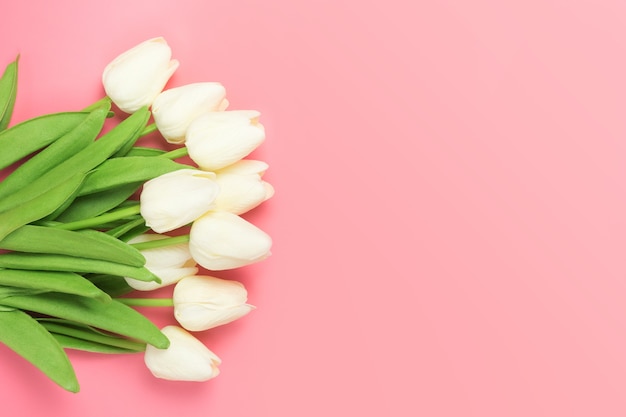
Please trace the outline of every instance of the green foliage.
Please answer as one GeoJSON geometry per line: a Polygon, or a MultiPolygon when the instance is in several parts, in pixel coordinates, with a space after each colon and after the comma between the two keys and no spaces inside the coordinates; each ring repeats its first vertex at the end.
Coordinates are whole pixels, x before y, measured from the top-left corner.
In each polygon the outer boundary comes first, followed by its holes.
{"type": "Polygon", "coordinates": [[[3,75],[0,79],[0,132],[6,129],[10,122],[13,111],[16,98],[17,88],[17,77],[19,56],[16,60],[8,64],[3,75]]]}
{"type": "Polygon", "coordinates": [[[107,118],[113,116],[110,99],[106,97],[79,111],[55,113],[36,117],[9,127],[16,99],[18,63],[18,59],[8,64],[0,80],[0,170],[20,162],[0,183],[0,341],[39,369],[53,381],[68,391],[79,392],[79,383],[64,348],[103,353],[130,353],[144,351],[147,344],[166,349],[170,341],[150,320],[131,307],[115,299],[132,291],[125,278],[159,282],[159,278],[145,267],[145,258],[138,249],[126,243],[131,238],[148,230],[133,196],[144,182],[166,173],[192,167],[174,162],[162,150],[134,146],[142,133],[155,131],[154,126],[146,126],[151,114],[147,107],[142,108],[106,129],[107,118]]]}
{"type": "Polygon", "coordinates": [[[68,391],[79,392],[79,385],[74,371],[69,359],[59,343],[45,328],[29,315],[19,310],[0,311],[0,341],[38,368],[56,383],[68,391]]]}

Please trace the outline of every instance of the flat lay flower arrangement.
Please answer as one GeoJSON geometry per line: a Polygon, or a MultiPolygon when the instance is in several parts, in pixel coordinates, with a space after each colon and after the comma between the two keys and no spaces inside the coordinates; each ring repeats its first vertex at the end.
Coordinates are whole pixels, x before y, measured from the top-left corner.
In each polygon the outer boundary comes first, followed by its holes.
{"type": "Polygon", "coordinates": [[[0,80],[0,169],[8,171],[0,186],[0,341],[46,374],[53,381],[68,391],[77,392],[80,384],[65,349],[75,349],[100,353],[143,353],[146,366],[154,376],[168,380],[205,381],[218,375],[220,359],[193,334],[237,320],[255,308],[247,303],[247,292],[242,283],[211,276],[209,272],[234,269],[260,261],[270,256],[271,237],[241,216],[272,196],[274,188],[262,179],[267,163],[246,158],[266,139],[257,110],[230,110],[224,86],[217,82],[202,82],[164,89],[179,64],[163,37],[145,41],[116,57],[103,71],[104,98],[79,111],[48,114],[9,126],[16,98],[19,58],[8,64],[0,80]],[[177,324],[159,328],[135,306],[170,306],[177,324]],[[137,145],[138,139],[155,131],[176,148],[170,151],[137,145]],[[132,298],[132,291],[147,291],[174,285],[170,299],[143,297],[132,298]],[[105,129],[105,122],[115,120],[116,111],[120,117],[111,129],[105,129]]]}

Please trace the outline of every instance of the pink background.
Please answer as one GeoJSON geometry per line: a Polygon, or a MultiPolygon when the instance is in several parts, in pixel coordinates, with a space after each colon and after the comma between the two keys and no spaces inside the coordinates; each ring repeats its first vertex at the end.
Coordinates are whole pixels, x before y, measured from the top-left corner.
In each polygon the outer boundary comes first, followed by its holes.
{"type": "MultiPolygon", "coordinates": [[[[182,64],[169,85],[218,80],[226,86],[232,109],[259,109],[269,138],[255,156],[271,164],[266,178],[275,185],[277,196],[247,217],[274,237],[273,256],[262,264],[220,275],[245,281],[257,310],[234,324],[202,334],[203,339],[223,360],[220,377],[204,384],[156,381],[144,367],[142,355],[104,356],[71,352],[83,391],[76,395],[62,391],[4,347],[0,347],[3,414],[70,416],[348,416],[626,416],[626,279],[625,275],[626,211],[626,4],[622,1],[496,0],[384,1],[182,0],[5,2],[0,19],[0,66],[21,54],[19,91],[14,122],[49,112],[81,108],[102,95],[100,72],[114,56],[145,39],[163,35],[182,64]]],[[[147,311],[158,323],[172,322],[170,310],[147,311]]]]}

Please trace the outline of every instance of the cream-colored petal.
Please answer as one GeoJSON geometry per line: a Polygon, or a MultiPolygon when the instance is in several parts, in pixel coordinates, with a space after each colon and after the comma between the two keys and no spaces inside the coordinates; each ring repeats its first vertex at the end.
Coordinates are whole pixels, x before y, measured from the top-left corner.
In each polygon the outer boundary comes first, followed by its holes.
{"type": "Polygon", "coordinates": [[[203,82],[190,84],[166,90],[159,94],[154,101],[152,108],[152,113],[156,126],[165,139],[171,143],[182,143],[185,139],[185,135],[188,127],[194,119],[205,113],[220,110],[226,95],[225,88],[218,82],[203,82]]]}
{"type": "Polygon", "coordinates": [[[209,270],[220,270],[236,268],[260,261],[270,256],[270,249],[273,241],[267,234],[249,222],[234,214],[226,212],[209,212],[196,220],[191,227],[189,247],[193,258],[199,264],[209,270]]]}
{"type": "Polygon", "coordinates": [[[121,54],[108,64],[103,71],[102,80],[105,91],[115,104],[123,111],[131,113],[144,106],[149,106],[165,86],[171,76],[179,66],[178,60],[171,60],[171,50],[164,38],[158,37],[144,42],[121,54]]]}
{"type": "Polygon", "coordinates": [[[264,127],[257,120],[259,113],[255,111],[225,111],[205,114],[195,119],[188,128],[185,142],[190,158],[203,169],[209,171],[214,171],[235,163],[248,155],[258,147],[265,139],[264,127]]]}
{"type": "Polygon", "coordinates": [[[182,327],[190,331],[202,331],[206,330],[230,323],[248,314],[255,307],[248,304],[245,304],[217,309],[212,308],[206,305],[197,303],[184,303],[176,306],[174,313],[176,319],[182,327]]]}
{"type": "Polygon", "coordinates": [[[213,179],[214,174],[195,170],[188,170],[184,169],[172,172],[153,179],[145,183],[140,198],[140,211],[148,226],[158,233],[162,233],[176,229],[190,223],[210,209],[219,192],[219,187],[213,179]]]}
{"type": "Polygon", "coordinates": [[[266,162],[257,160],[243,159],[236,162],[221,169],[215,171],[216,175],[224,174],[243,175],[256,174],[262,176],[270,166],[266,162]]]}
{"type": "Polygon", "coordinates": [[[220,192],[216,198],[214,204],[214,210],[227,211],[236,214],[242,214],[256,207],[268,198],[268,191],[273,192],[273,189],[267,187],[265,183],[258,174],[239,175],[229,174],[221,174],[217,176],[216,181],[220,188],[220,192]]]}
{"type": "Polygon", "coordinates": [[[158,349],[148,344],[144,356],[144,363],[155,377],[168,380],[201,382],[209,380],[219,375],[219,367],[221,360],[201,342],[187,331],[177,326],[167,326],[162,329],[163,334],[170,340],[170,346],[166,349],[158,349]]]}

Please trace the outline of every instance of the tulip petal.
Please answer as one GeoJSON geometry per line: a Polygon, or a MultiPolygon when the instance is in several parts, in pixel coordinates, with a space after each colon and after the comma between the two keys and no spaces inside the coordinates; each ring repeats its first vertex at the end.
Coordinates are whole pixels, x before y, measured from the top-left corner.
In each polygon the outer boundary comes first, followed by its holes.
{"type": "Polygon", "coordinates": [[[160,176],[145,183],[140,197],[141,205],[141,214],[146,221],[146,225],[152,228],[156,233],[162,233],[176,229],[190,223],[210,209],[219,192],[219,187],[213,179],[215,174],[191,169],[183,169],[160,176]]]}
{"type": "Polygon", "coordinates": [[[218,170],[234,163],[248,155],[260,145],[265,139],[264,127],[258,121],[260,113],[256,111],[242,110],[240,111],[228,111],[208,113],[195,119],[188,128],[185,142],[190,158],[203,169],[209,171],[218,170]]]}
{"type": "MultiPolygon", "coordinates": [[[[128,285],[136,290],[143,291],[150,291],[176,283],[185,277],[195,275],[198,271],[196,263],[191,256],[188,243],[182,243],[180,244],[141,250],[141,253],[145,259],[145,268],[161,279],[161,283],[142,281],[127,277],[125,279],[128,285]]],[[[155,234],[142,234],[130,240],[130,244],[147,242],[169,238],[165,235],[155,234]]]]}
{"type": "Polygon", "coordinates": [[[163,89],[171,76],[179,66],[178,60],[171,60],[171,50],[167,43],[161,36],[144,42],[121,54],[105,67],[102,78],[103,85],[106,93],[121,110],[128,113],[132,113],[144,106],[150,106],[156,97],[163,89]]]}
{"type": "Polygon", "coordinates": [[[219,270],[232,269],[258,262],[270,256],[270,250],[272,242],[270,236],[252,224],[237,215],[226,212],[209,212],[196,220],[191,227],[189,247],[194,260],[208,270],[219,270]]]}
{"type": "Polygon", "coordinates": [[[218,82],[205,82],[190,84],[166,90],[157,96],[152,107],[152,113],[158,129],[164,138],[170,143],[180,143],[184,142],[187,129],[193,120],[204,113],[220,110],[226,94],[225,88],[218,82]]]}
{"type": "Polygon", "coordinates": [[[218,367],[221,363],[220,359],[196,338],[182,328],[175,326],[167,326],[160,330],[169,340],[171,345],[166,349],[157,349],[148,344],[144,357],[145,364],[155,377],[168,380],[202,382],[213,378],[220,374],[218,367]]]}
{"type": "Polygon", "coordinates": [[[176,309],[174,314],[177,321],[186,329],[190,331],[202,331],[217,327],[234,321],[244,316],[254,309],[254,306],[246,304],[226,308],[216,309],[212,309],[203,304],[180,304],[176,309]]]}
{"type": "Polygon", "coordinates": [[[215,171],[216,174],[234,174],[238,175],[257,174],[261,177],[269,167],[267,163],[263,161],[247,159],[242,159],[232,164],[220,169],[215,171]]]}

